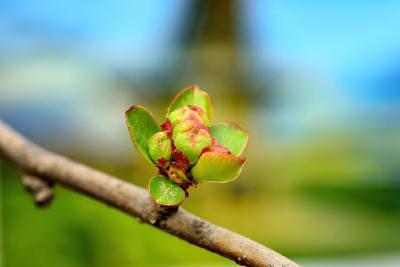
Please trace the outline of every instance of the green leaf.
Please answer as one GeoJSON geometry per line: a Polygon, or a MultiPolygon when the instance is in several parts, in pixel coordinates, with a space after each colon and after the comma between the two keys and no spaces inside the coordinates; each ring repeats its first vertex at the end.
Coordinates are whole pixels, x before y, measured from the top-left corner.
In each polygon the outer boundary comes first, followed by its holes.
{"type": "Polygon", "coordinates": [[[153,135],[162,130],[159,126],[155,121],[152,115],[143,107],[137,105],[133,105],[132,107],[125,112],[125,116],[126,122],[131,138],[137,149],[149,162],[154,163],[151,158],[149,154],[148,141],[153,135]]]}
{"type": "Polygon", "coordinates": [[[210,98],[208,94],[200,89],[197,85],[194,85],[184,89],[177,94],[171,102],[167,112],[167,116],[173,111],[181,107],[188,105],[192,105],[197,106],[204,110],[207,116],[209,121],[211,121],[213,112],[210,98]]]}
{"type": "Polygon", "coordinates": [[[168,206],[177,206],[181,204],[184,200],[186,196],[185,197],[185,192],[180,186],[169,180],[163,176],[156,176],[151,178],[148,185],[148,190],[153,200],[158,204],[168,206]]]}
{"type": "Polygon", "coordinates": [[[237,125],[233,123],[220,123],[210,126],[210,132],[211,136],[217,140],[217,143],[229,149],[232,154],[236,156],[240,156],[246,147],[249,139],[249,135],[248,132],[242,129],[237,125]]]}
{"type": "Polygon", "coordinates": [[[244,162],[244,159],[239,158],[233,155],[228,153],[218,152],[207,152],[201,155],[196,165],[192,168],[192,172],[193,178],[197,181],[205,181],[222,183],[234,180],[239,176],[244,162]]]}

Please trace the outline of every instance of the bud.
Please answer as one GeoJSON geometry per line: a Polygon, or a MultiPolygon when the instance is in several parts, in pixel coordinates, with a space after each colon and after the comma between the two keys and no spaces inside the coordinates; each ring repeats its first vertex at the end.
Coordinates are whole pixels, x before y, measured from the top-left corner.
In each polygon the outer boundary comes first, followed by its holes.
{"type": "Polygon", "coordinates": [[[157,165],[163,168],[167,168],[170,164],[172,147],[171,149],[171,141],[168,137],[166,133],[163,131],[159,132],[158,132],[151,137],[148,142],[149,153],[151,158],[156,164],[157,165]]]}
{"type": "Polygon", "coordinates": [[[248,133],[233,123],[219,123],[210,125],[213,114],[210,98],[206,92],[200,90],[198,86],[190,86],[176,95],[168,108],[165,122],[160,127],[156,122],[149,111],[139,105],[134,105],[127,111],[125,116],[129,132],[134,144],[142,155],[157,167],[159,172],[157,176],[151,178],[148,187],[150,195],[157,204],[168,206],[179,206],[188,195],[188,188],[204,181],[221,183],[231,181],[238,177],[245,162],[245,158],[240,157],[246,146],[249,138],[248,133]]]}
{"type": "Polygon", "coordinates": [[[209,120],[205,112],[200,108],[196,106],[192,105],[188,105],[177,109],[169,114],[168,118],[171,123],[173,127],[174,126],[181,122],[189,120],[196,121],[200,124],[204,125],[208,127],[209,125],[209,120]]]}
{"type": "Polygon", "coordinates": [[[191,165],[195,164],[203,149],[210,146],[212,142],[212,140],[208,130],[205,126],[194,120],[188,120],[178,123],[174,128],[172,134],[172,138],[174,146],[186,156],[189,161],[191,165]]]}
{"type": "Polygon", "coordinates": [[[190,183],[190,181],[187,176],[185,169],[182,166],[175,162],[172,162],[168,171],[168,175],[170,179],[174,182],[178,184],[190,183]]]}

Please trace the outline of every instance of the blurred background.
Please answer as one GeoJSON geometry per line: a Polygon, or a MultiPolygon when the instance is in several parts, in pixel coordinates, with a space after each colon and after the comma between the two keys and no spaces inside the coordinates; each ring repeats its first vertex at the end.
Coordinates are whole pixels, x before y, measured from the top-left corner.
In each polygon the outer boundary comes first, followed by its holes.
{"type": "MultiPolygon", "coordinates": [[[[124,113],[131,104],[138,103],[149,108],[161,124],[169,101],[178,90],[195,83],[211,95],[215,111],[215,121],[234,120],[252,133],[246,154],[247,162],[240,178],[230,184],[203,184],[193,191],[183,207],[211,222],[221,225],[258,241],[307,266],[400,266],[400,1],[232,1],[227,0],[67,1],[16,1],[2,0],[0,4],[0,118],[40,145],[136,184],[144,186],[156,170],[133,149],[124,121],[124,113]]],[[[7,267],[84,266],[235,266],[230,261],[184,242],[84,196],[57,186],[55,200],[47,210],[38,210],[20,184],[20,173],[5,160],[1,160],[0,179],[0,265],[7,267]]]]}

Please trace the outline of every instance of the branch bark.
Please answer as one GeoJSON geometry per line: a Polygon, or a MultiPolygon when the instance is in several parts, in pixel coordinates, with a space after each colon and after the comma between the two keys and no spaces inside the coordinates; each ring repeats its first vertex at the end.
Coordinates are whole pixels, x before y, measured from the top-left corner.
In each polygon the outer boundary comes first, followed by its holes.
{"type": "Polygon", "coordinates": [[[181,208],[173,211],[165,211],[157,205],[149,198],[146,190],[99,171],[46,150],[34,144],[12,129],[0,120],[0,155],[6,157],[25,173],[33,177],[41,179],[51,183],[58,183],[87,195],[136,217],[141,221],[152,225],[193,244],[230,259],[241,265],[250,266],[265,266],[272,267],[283,266],[288,267],[299,265],[276,252],[252,240],[226,229],[205,221],[181,208]]]}

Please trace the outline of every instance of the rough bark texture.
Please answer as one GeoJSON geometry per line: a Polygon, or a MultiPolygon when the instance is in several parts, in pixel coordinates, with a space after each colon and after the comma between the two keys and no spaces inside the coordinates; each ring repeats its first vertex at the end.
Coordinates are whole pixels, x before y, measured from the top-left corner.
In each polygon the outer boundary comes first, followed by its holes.
{"type": "Polygon", "coordinates": [[[238,234],[205,221],[188,212],[181,208],[173,210],[165,210],[151,201],[146,190],[99,171],[46,150],[32,143],[16,132],[0,120],[0,155],[6,157],[25,173],[29,175],[23,181],[29,180],[30,186],[40,184],[42,189],[51,190],[47,183],[58,183],[85,194],[136,217],[141,221],[152,225],[193,244],[233,260],[239,264],[247,266],[298,266],[297,264],[276,252],[256,242],[238,234]]]}

